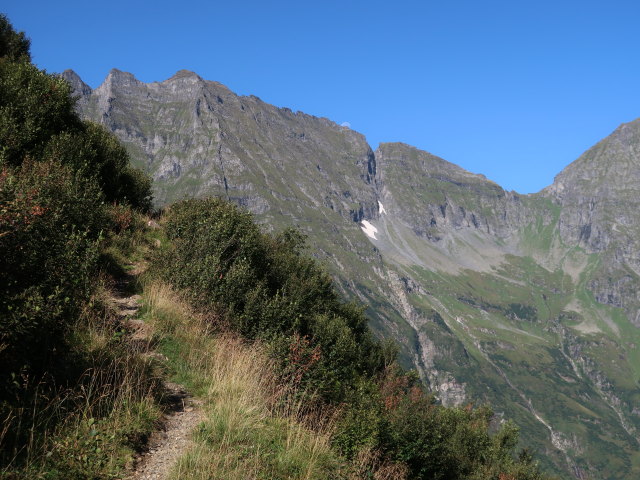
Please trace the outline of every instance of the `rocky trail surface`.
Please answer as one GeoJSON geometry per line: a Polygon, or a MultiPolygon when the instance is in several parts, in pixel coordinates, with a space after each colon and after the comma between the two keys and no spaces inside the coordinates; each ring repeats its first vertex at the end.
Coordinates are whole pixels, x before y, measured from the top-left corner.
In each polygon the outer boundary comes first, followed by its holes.
{"type": "Polygon", "coordinates": [[[135,468],[127,480],[157,480],[166,479],[177,460],[185,453],[192,443],[191,433],[202,420],[202,413],[199,402],[195,399],[180,385],[169,382],[164,383],[167,393],[167,400],[169,404],[169,408],[163,422],[162,429],[153,433],[147,445],[147,450],[136,459],[135,468]]]}

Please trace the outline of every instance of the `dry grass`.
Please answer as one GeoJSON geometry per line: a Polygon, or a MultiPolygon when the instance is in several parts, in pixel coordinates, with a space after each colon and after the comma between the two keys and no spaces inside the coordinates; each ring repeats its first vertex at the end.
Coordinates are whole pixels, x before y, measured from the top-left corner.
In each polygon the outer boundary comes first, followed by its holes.
{"type": "Polygon", "coordinates": [[[309,411],[302,402],[289,401],[288,389],[279,382],[275,366],[259,344],[247,344],[233,334],[217,332],[215,336],[211,335],[211,324],[194,314],[167,286],[155,283],[145,286],[145,298],[149,317],[155,323],[157,331],[170,332],[174,344],[172,361],[178,365],[178,371],[188,371],[188,381],[200,391],[205,402],[206,420],[195,433],[196,445],[180,459],[172,474],[175,479],[255,479],[259,478],[306,479],[344,478],[345,464],[331,449],[330,442],[334,415],[330,412],[309,411]]]}
{"type": "Polygon", "coordinates": [[[363,449],[357,456],[352,463],[352,470],[348,477],[349,480],[359,480],[365,478],[375,480],[403,480],[407,478],[409,474],[407,466],[403,464],[390,462],[382,458],[379,452],[374,451],[367,449],[363,449]]]}

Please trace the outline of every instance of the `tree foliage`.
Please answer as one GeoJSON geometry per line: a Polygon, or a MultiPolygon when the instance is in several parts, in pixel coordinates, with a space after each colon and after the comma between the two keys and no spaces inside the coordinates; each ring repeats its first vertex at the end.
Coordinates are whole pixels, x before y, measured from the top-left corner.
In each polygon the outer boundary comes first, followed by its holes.
{"type": "Polygon", "coordinates": [[[151,207],[150,180],[138,170],[131,167],[126,152],[113,136],[100,126],[81,121],[75,112],[70,87],[63,79],[40,70],[30,63],[29,42],[23,33],[17,33],[4,15],[0,15],[0,269],[0,399],[10,397],[12,375],[28,372],[44,372],[54,357],[64,352],[64,336],[74,323],[91,291],[92,279],[98,267],[98,254],[102,239],[113,225],[108,214],[114,204],[145,210],[151,207]]]}
{"type": "Polygon", "coordinates": [[[30,53],[30,41],[26,36],[24,32],[16,32],[6,16],[0,13],[0,60],[5,59],[15,62],[28,62],[31,60],[30,53]]]}

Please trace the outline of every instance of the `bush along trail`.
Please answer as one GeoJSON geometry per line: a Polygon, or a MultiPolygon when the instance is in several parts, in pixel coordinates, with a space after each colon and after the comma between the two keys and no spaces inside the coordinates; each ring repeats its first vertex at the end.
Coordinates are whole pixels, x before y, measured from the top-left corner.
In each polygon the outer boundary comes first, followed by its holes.
{"type": "Polygon", "coordinates": [[[29,42],[25,34],[15,31],[5,16],[0,17],[0,478],[55,479],[113,478],[118,475],[152,430],[161,413],[162,390],[156,363],[141,356],[124,334],[124,328],[110,299],[126,257],[143,240],[143,216],[151,207],[151,182],[142,172],[129,166],[127,153],[117,140],[100,126],[79,120],[67,82],[36,68],[30,61],[29,42]]]}
{"type": "Polygon", "coordinates": [[[0,478],[63,480],[131,478],[136,479],[448,479],[535,480],[545,478],[528,452],[517,450],[518,430],[510,421],[492,426],[493,413],[486,407],[444,408],[419,384],[416,375],[397,366],[395,347],[372,336],[362,305],[344,302],[333,286],[332,280],[306,249],[304,237],[294,229],[267,235],[248,213],[219,199],[189,200],[167,207],[162,217],[151,221],[151,180],[129,164],[127,151],[103,127],[78,119],[67,82],[36,68],[30,61],[29,41],[0,14],[0,326],[0,478]]]}

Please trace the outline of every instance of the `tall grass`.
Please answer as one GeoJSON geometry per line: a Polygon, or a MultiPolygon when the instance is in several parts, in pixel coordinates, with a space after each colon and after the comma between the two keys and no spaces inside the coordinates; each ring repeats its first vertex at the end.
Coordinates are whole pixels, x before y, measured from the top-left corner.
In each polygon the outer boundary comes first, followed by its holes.
{"type": "Polygon", "coordinates": [[[69,350],[58,364],[50,366],[54,373],[35,378],[26,374],[14,379],[16,400],[0,404],[0,459],[0,478],[21,479],[59,479],[112,478],[121,474],[147,436],[152,432],[162,413],[159,400],[162,394],[161,381],[162,372],[154,358],[142,355],[138,346],[128,341],[122,331],[115,311],[109,300],[112,295],[105,285],[109,283],[104,278],[68,338],[69,350]]]}

